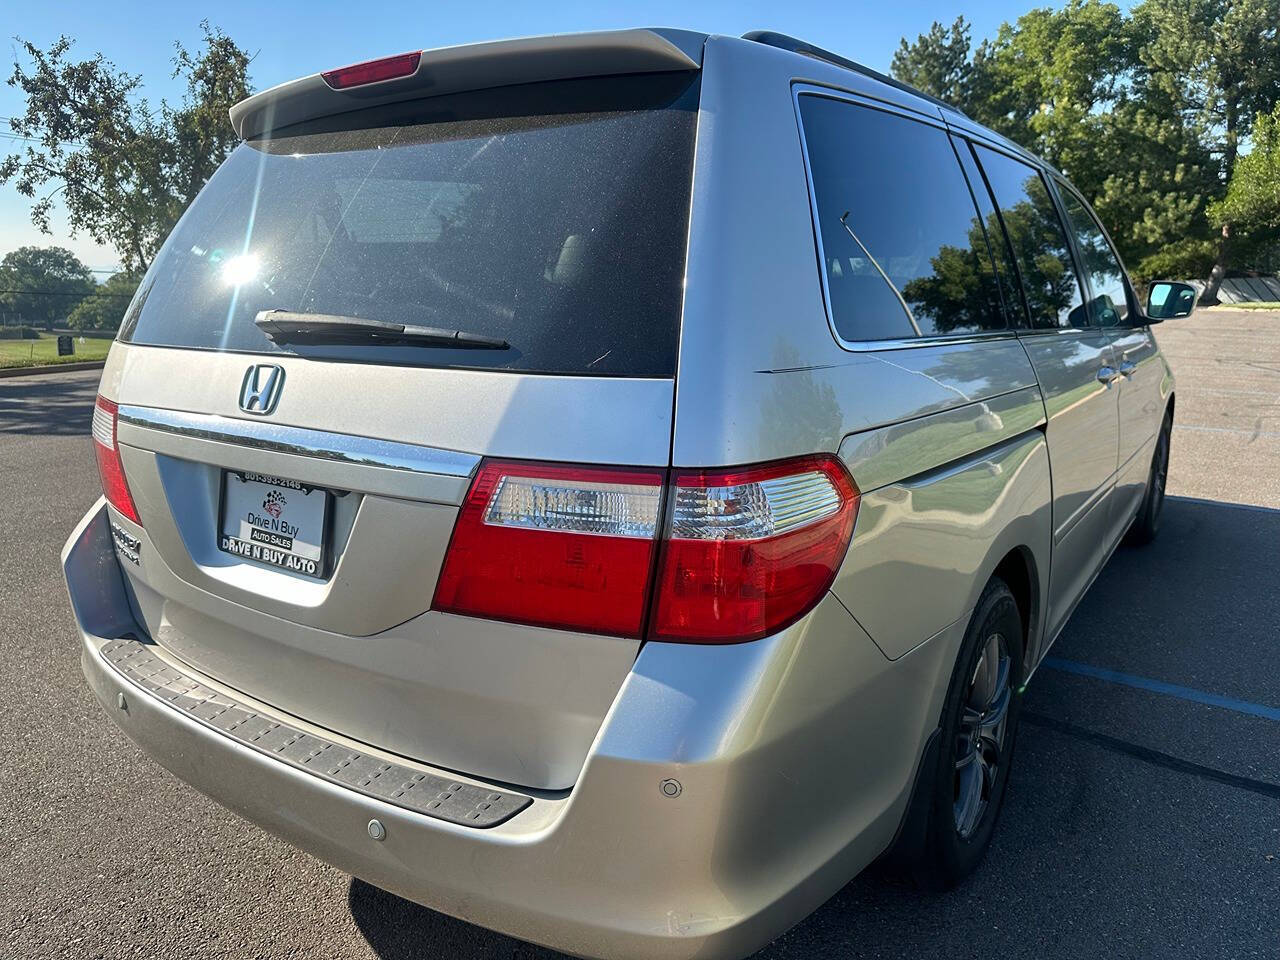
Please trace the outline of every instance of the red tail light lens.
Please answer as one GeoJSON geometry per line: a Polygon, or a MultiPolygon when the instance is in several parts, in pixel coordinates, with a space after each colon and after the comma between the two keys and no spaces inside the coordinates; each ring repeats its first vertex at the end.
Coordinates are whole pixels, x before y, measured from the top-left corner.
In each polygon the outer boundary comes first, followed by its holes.
{"type": "Polygon", "coordinates": [[[659,640],[728,643],[757,639],[788,626],[814,607],[830,586],[848,546],[859,503],[858,489],[838,458],[814,456],[731,470],[673,472],[651,469],[621,469],[491,460],[482,463],[460,512],[433,601],[433,610],[587,632],[640,637],[648,617],[647,636],[659,640]],[[658,536],[664,491],[670,499],[667,537],[660,544],[658,536]],[[655,554],[661,549],[655,589],[650,590],[655,554]]]}
{"type": "Polygon", "coordinates": [[[327,85],[334,89],[344,89],[409,76],[417,71],[421,57],[421,51],[378,59],[323,72],[321,75],[327,85]]]}
{"type": "Polygon", "coordinates": [[[96,399],[92,422],[92,434],[102,487],[109,503],[124,516],[136,523],[140,521],[125,478],[116,438],[118,419],[118,405],[100,396],[96,399]]]}
{"type": "Polygon", "coordinates": [[[460,512],[432,605],[445,612],[588,632],[640,637],[648,596],[665,472],[516,462],[488,461],[482,464],[460,512]]]}
{"type": "Polygon", "coordinates": [[[674,477],[669,538],[664,545],[649,636],[655,639],[700,642],[739,642],[760,638],[790,625],[814,607],[829,588],[848,547],[859,503],[858,489],[838,458],[820,455],[736,470],[678,471],[674,477]]]}

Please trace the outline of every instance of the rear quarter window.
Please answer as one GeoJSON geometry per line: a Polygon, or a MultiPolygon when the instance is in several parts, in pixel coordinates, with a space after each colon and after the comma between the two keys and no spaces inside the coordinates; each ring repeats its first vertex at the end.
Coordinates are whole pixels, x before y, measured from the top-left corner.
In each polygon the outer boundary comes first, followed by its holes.
{"type": "Polygon", "coordinates": [[[856,341],[962,334],[1005,329],[1006,325],[985,230],[948,135],[937,127],[875,108],[807,93],[799,101],[821,245],[823,270],[833,324],[841,340],[856,341]]]}
{"type": "Polygon", "coordinates": [[[166,242],[127,313],[120,339],[142,344],[224,351],[280,351],[253,323],[260,310],[314,313],[460,330],[509,342],[509,349],[489,350],[363,343],[289,344],[288,351],[318,358],[429,366],[477,367],[548,373],[667,377],[674,374],[683,282],[698,92],[696,76],[674,74],[551,83],[430,99],[301,125],[237,147],[207,184],[166,242]]]}

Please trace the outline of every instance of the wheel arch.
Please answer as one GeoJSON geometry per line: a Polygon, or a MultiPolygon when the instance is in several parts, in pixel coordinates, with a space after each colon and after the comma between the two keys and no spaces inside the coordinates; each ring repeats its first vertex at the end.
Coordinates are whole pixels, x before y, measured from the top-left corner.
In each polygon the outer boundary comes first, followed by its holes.
{"type": "Polygon", "coordinates": [[[1003,580],[1014,595],[1023,629],[1024,646],[1023,655],[1024,675],[1039,633],[1043,604],[1039,573],[1034,555],[1027,545],[1021,544],[1008,551],[998,562],[992,575],[1003,580]]]}
{"type": "Polygon", "coordinates": [[[991,543],[980,575],[974,578],[972,596],[968,608],[971,613],[992,577],[999,577],[1009,586],[1017,602],[1024,632],[1023,676],[1029,676],[1039,659],[1043,646],[1049,584],[1050,554],[1052,537],[1050,516],[1047,508],[1023,514],[1008,524],[997,538],[991,543]]]}

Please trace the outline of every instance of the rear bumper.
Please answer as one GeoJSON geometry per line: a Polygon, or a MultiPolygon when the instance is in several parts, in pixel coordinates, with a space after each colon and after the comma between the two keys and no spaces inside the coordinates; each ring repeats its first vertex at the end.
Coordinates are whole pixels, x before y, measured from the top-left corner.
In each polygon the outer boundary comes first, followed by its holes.
{"type": "MultiPolygon", "coordinates": [[[[327,862],[398,895],[502,932],[581,955],[616,957],[739,957],[758,948],[816,907],[888,846],[901,819],[921,748],[933,724],[957,639],[945,632],[898,661],[887,661],[838,602],[829,597],[807,619],[772,639],[730,647],[647,644],[609,713],[575,787],[566,793],[538,795],[511,818],[484,829],[432,817],[305,771],[221,732],[127,677],[102,654],[115,638],[140,634],[111,541],[107,509],[101,501],[83,520],[64,549],[63,566],[83,642],[82,664],[88,684],[123,731],[174,774],[239,814],[327,862]],[[679,796],[665,796],[659,784],[670,778],[680,782],[679,796]],[[372,818],[385,826],[385,840],[369,836],[372,818]]],[[[369,755],[481,789],[506,789],[359,748],[369,755]]],[[[148,644],[180,674],[184,666],[148,644]]],[[[217,684],[192,673],[192,682],[217,684]]]]}

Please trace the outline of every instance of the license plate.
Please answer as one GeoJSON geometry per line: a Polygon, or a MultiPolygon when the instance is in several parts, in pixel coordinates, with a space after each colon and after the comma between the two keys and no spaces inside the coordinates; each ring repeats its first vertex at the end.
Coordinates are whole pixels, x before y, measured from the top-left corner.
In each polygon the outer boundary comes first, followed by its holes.
{"type": "Polygon", "coordinates": [[[225,552],[292,572],[318,578],[326,577],[327,548],[332,496],[330,491],[287,479],[248,472],[223,471],[221,519],[218,546],[225,552]]]}

